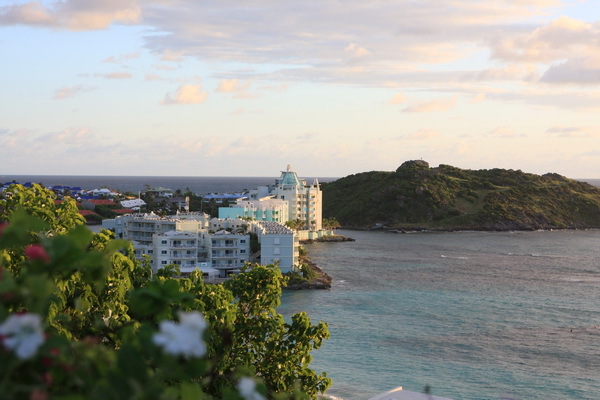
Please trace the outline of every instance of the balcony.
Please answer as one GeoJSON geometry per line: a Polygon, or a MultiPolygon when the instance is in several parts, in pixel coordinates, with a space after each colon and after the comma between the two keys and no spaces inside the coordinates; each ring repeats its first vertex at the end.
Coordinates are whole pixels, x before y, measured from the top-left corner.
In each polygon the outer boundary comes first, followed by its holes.
{"type": "Polygon", "coordinates": [[[169,247],[172,248],[195,248],[198,246],[195,244],[170,244],[169,247]]]}
{"type": "Polygon", "coordinates": [[[236,248],[237,246],[236,244],[218,243],[219,242],[215,243],[213,242],[211,247],[214,248],[236,248]]]}
{"type": "Polygon", "coordinates": [[[171,254],[170,257],[172,259],[196,259],[198,255],[194,254],[171,254]]]}

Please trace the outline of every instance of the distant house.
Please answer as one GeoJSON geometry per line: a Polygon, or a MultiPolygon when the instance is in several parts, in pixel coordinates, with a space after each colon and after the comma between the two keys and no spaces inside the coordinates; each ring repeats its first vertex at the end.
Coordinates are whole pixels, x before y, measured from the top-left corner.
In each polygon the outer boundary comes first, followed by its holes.
{"type": "Polygon", "coordinates": [[[218,203],[222,203],[224,201],[234,201],[241,200],[248,197],[248,195],[247,194],[239,193],[223,193],[219,194],[215,193],[216,194],[210,194],[203,196],[203,200],[206,202],[207,201],[213,200],[218,203]]]}
{"type": "Polygon", "coordinates": [[[94,196],[103,196],[107,197],[116,196],[119,194],[114,192],[106,188],[102,188],[100,189],[93,189],[90,193],[94,196]]]}
{"type": "Polygon", "coordinates": [[[162,198],[168,198],[173,197],[173,190],[168,188],[160,187],[156,187],[158,188],[152,188],[148,190],[145,191],[145,194],[153,197],[162,198]]]}
{"type": "Polygon", "coordinates": [[[122,208],[120,209],[111,209],[113,210],[110,210],[119,215],[135,213],[136,211],[136,210],[128,208],[122,208]]]}
{"type": "Polygon", "coordinates": [[[135,198],[137,199],[134,199],[124,200],[119,203],[125,208],[128,208],[136,210],[141,210],[139,209],[147,203],[144,200],[135,198]]]}
{"type": "Polygon", "coordinates": [[[86,209],[93,210],[98,206],[108,206],[112,207],[119,206],[113,200],[107,199],[86,199],[82,201],[81,200],[81,204],[82,208],[86,209]]]}

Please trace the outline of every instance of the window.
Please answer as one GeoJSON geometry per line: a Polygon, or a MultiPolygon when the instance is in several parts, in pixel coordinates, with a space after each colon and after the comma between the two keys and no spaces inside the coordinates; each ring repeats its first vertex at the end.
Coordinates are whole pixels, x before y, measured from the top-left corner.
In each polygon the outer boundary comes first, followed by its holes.
{"type": "Polygon", "coordinates": [[[167,254],[167,250],[162,250],[161,253],[162,255],[166,255],[167,254]]]}
{"type": "Polygon", "coordinates": [[[273,244],[278,245],[280,244],[280,238],[276,237],[275,239],[274,237],[273,244]]]}
{"type": "Polygon", "coordinates": [[[246,240],[244,239],[240,239],[240,243],[246,243],[246,240]]]}
{"type": "Polygon", "coordinates": [[[148,254],[153,254],[153,250],[151,249],[149,249],[148,252],[148,254]]]}
{"type": "Polygon", "coordinates": [[[274,248],[273,250],[273,254],[275,255],[279,255],[281,254],[280,249],[281,248],[274,248]]]}
{"type": "Polygon", "coordinates": [[[247,253],[246,252],[246,250],[244,249],[240,249],[240,253],[243,254],[247,253]]]}
{"type": "Polygon", "coordinates": [[[167,244],[167,240],[163,240],[162,239],[161,244],[166,245],[167,244]]]}
{"type": "Polygon", "coordinates": [[[162,265],[166,265],[167,263],[167,261],[166,260],[162,260],[161,263],[162,265]]]}

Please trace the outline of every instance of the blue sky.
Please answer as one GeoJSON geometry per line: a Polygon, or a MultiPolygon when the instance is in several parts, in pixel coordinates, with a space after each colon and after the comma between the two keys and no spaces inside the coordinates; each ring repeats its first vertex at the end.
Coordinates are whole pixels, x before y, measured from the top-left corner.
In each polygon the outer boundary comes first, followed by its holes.
{"type": "Polygon", "coordinates": [[[0,169],[1,174],[176,175],[185,176],[274,176],[289,163],[303,176],[341,176],[369,170],[395,170],[404,160],[423,159],[433,165],[448,164],[467,169],[510,168],[535,173],[555,172],[574,178],[600,178],[600,5],[597,1],[525,0],[480,1],[476,0],[299,1],[95,0],[0,1],[0,169]]]}

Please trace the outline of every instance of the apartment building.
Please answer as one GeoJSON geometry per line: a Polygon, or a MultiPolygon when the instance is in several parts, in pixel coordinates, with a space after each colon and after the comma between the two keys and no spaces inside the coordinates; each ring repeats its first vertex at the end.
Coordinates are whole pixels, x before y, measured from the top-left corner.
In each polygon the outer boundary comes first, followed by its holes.
{"type": "Polygon", "coordinates": [[[292,170],[290,165],[288,165],[286,171],[282,171],[280,177],[276,180],[274,185],[262,187],[250,192],[250,200],[257,200],[261,198],[269,197],[286,201],[288,205],[288,220],[295,220],[299,219],[305,223],[305,229],[312,231],[320,231],[322,228],[322,193],[317,178],[312,185],[308,185],[306,180],[299,178],[296,172],[292,170]]]}

